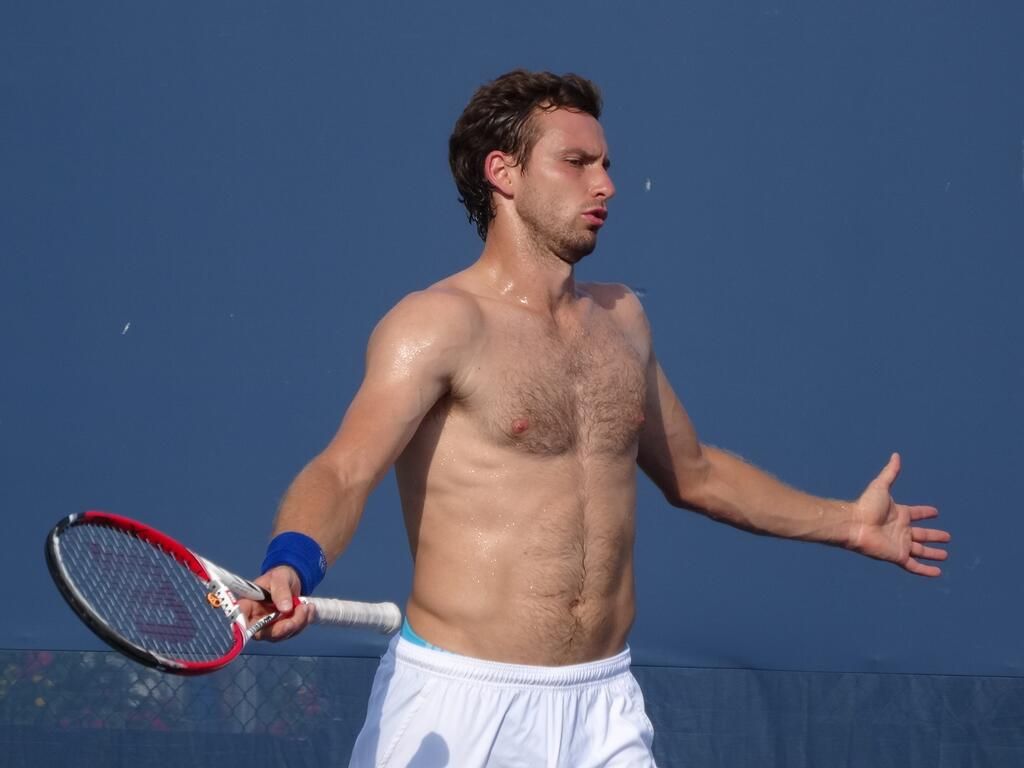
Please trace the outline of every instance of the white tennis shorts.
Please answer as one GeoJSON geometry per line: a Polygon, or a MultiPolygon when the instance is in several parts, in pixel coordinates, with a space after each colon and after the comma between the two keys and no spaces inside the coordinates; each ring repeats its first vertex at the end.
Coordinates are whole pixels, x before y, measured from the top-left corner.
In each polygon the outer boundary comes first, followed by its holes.
{"type": "Polygon", "coordinates": [[[420,647],[397,635],[392,641],[376,674],[368,706],[367,718],[355,744],[349,768],[442,768],[473,768],[491,766],[498,768],[613,767],[645,768],[655,765],[652,754],[653,728],[645,713],[642,694],[630,670],[629,649],[607,660],[562,667],[542,667],[497,663],[420,647]]]}

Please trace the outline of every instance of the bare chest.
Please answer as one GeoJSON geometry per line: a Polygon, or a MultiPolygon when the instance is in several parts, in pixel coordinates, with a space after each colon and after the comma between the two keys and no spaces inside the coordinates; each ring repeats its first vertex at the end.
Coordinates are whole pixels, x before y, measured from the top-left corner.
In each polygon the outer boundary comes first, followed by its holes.
{"type": "Polygon", "coordinates": [[[529,327],[508,329],[496,335],[488,361],[488,370],[476,398],[484,427],[498,441],[529,453],[555,455],[575,451],[587,453],[618,454],[633,450],[644,419],[645,363],[637,349],[614,324],[595,322],[563,333],[529,327]]]}

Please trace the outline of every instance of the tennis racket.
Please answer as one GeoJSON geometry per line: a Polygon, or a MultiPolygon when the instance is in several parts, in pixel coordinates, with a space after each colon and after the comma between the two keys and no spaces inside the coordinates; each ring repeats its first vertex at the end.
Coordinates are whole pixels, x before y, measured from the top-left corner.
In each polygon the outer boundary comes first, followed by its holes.
{"type": "MultiPolygon", "coordinates": [[[[195,675],[220,669],[236,658],[251,638],[280,615],[273,611],[248,626],[236,599],[241,598],[270,603],[269,591],[204,559],[170,537],[138,521],[105,512],[88,511],[63,518],[46,537],[46,562],[61,594],[84,623],[113,648],[146,665],[174,674],[195,675]]],[[[364,603],[322,598],[301,597],[296,600],[313,608],[313,622],[339,626],[371,629],[386,633],[398,631],[403,617],[394,603],[364,603]]]]}

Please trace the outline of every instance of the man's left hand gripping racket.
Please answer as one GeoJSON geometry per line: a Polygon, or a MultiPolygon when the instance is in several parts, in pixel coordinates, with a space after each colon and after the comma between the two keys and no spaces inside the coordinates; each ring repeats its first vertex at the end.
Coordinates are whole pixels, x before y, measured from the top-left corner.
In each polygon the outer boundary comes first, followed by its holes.
{"type": "MultiPolygon", "coordinates": [[[[47,536],[46,553],[48,568],[66,602],[99,637],[119,651],[144,664],[171,673],[189,675],[215,671],[232,661],[255,634],[278,617],[273,611],[248,626],[236,598],[270,602],[268,591],[211,563],[168,536],[137,521],[104,512],[90,511],[72,515],[59,522],[47,536]]],[[[403,621],[398,606],[392,603],[362,603],[332,599],[303,597],[298,599],[313,609],[313,622],[394,633],[403,621]]]]}

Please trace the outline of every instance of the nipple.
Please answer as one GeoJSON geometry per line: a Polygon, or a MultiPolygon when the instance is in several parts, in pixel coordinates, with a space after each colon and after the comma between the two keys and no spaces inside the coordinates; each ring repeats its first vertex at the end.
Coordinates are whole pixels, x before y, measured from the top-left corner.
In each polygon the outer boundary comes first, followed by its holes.
{"type": "Polygon", "coordinates": [[[518,435],[523,433],[529,428],[529,423],[527,419],[523,418],[519,418],[512,421],[512,433],[518,435]]]}

